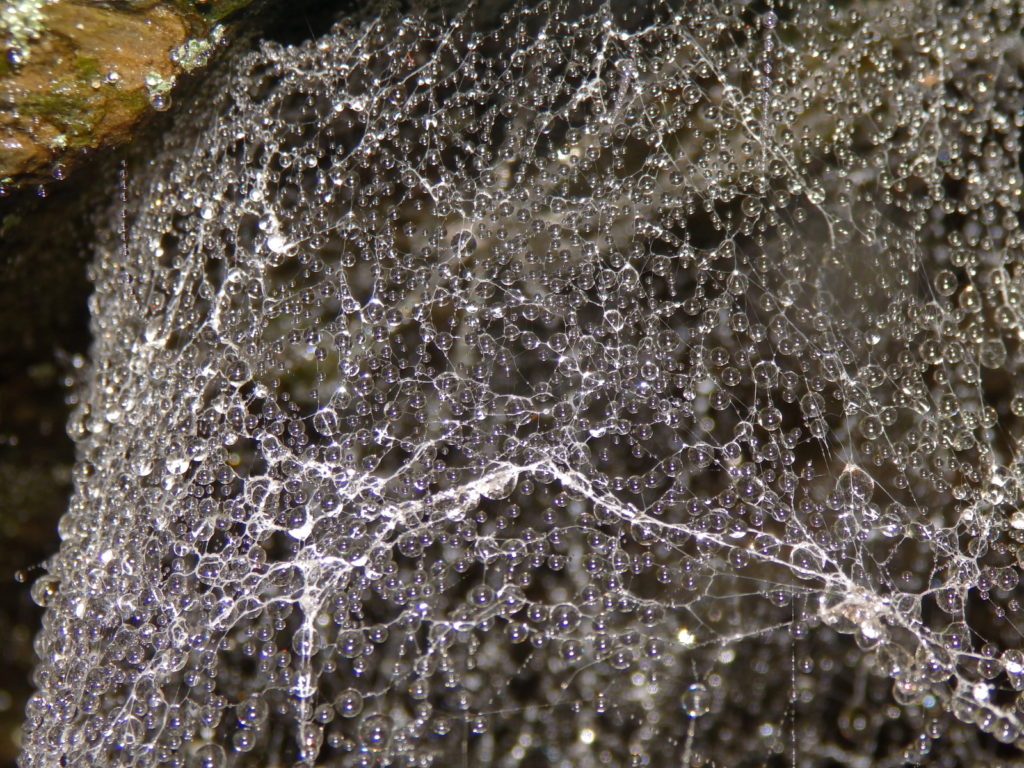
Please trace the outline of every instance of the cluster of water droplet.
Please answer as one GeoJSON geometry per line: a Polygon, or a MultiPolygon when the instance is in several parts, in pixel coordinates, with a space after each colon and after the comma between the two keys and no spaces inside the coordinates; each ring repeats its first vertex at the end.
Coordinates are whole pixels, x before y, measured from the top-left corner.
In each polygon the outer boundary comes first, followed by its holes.
{"type": "Polygon", "coordinates": [[[764,8],[721,0],[618,16],[607,6],[540,5],[501,16],[358,18],[298,47],[268,43],[235,61],[131,174],[126,232],[115,222],[96,252],[91,371],[68,429],[79,445],[75,496],[61,526],[62,546],[33,592],[47,606],[22,766],[509,765],[740,765],[774,756],[800,765],[971,764],[1021,744],[1024,707],[1019,573],[1024,556],[1024,470],[1017,445],[1024,428],[1020,10],[1009,1],[940,8],[931,1],[764,8]]]}

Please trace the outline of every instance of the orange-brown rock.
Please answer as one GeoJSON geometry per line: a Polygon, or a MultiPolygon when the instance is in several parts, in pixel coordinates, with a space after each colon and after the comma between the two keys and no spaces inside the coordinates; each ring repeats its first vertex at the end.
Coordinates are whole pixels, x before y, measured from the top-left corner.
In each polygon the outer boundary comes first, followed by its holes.
{"type": "Polygon", "coordinates": [[[23,64],[0,63],[0,190],[62,178],[82,156],[98,148],[116,145],[127,140],[143,117],[168,103],[168,93],[177,76],[192,67],[182,52],[210,47],[204,39],[212,26],[210,13],[190,12],[187,6],[157,1],[123,10],[72,0],[62,0],[44,8],[45,32],[27,48],[23,64]]]}

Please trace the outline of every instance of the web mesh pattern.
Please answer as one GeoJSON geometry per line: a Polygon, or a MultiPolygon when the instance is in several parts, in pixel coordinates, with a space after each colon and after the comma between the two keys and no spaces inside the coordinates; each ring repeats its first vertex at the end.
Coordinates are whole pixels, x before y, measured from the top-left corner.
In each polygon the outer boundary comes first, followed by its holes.
{"type": "Polygon", "coordinates": [[[28,706],[23,766],[673,765],[974,765],[1015,755],[1022,744],[1024,671],[1020,609],[1024,300],[1021,228],[1021,13],[1015,2],[943,7],[924,1],[769,9],[722,2],[661,6],[637,19],[600,6],[518,8],[489,25],[472,16],[367,15],[293,48],[269,43],[234,60],[157,150],[130,168],[126,215],[115,209],[92,268],[94,346],[69,431],[79,444],[75,497],[61,525],[62,546],[33,592],[48,608],[38,643],[37,693],[28,706]]]}

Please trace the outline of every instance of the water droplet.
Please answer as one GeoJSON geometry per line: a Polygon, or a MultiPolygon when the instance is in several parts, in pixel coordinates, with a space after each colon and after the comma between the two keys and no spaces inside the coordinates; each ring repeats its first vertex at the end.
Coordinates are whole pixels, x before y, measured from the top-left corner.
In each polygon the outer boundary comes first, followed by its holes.
{"type": "Polygon", "coordinates": [[[362,712],[363,706],[363,698],[360,692],[352,688],[348,688],[340,693],[334,700],[334,706],[340,716],[347,718],[353,718],[357,716],[362,712]]]}
{"type": "Polygon", "coordinates": [[[955,275],[950,270],[942,270],[935,275],[934,282],[935,290],[941,296],[947,297],[953,295],[956,291],[959,284],[955,275]]]}
{"type": "Polygon", "coordinates": [[[683,694],[681,698],[681,707],[688,717],[693,718],[698,718],[708,713],[711,707],[711,695],[706,686],[701,683],[692,683],[683,694]]]}
{"type": "Polygon", "coordinates": [[[380,714],[374,714],[365,718],[361,724],[359,730],[361,740],[370,751],[381,751],[387,748],[391,739],[392,723],[391,718],[380,714]]]}

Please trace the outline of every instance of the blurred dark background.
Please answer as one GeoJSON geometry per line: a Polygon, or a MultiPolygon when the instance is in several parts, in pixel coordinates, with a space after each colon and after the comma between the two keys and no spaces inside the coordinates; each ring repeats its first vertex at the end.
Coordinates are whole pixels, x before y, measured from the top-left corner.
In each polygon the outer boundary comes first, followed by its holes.
{"type": "Polygon", "coordinates": [[[96,177],[87,169],[72,180],[53,187],[45,200],[34,190],[26,190],[0,201],[0,639],[0,766],[13,766],[18,747],[18,730],[29,689],[34,657],[32,643],[41,612],[28,595],[32,580],[40,573],[36,566],[55,550],[58,542],[57,523],[68,497],[74,448],[65,432],[66,404],[73,371],[88,347],[86,266],[89,240],[89,208],[104,195],[96,177]]]}

